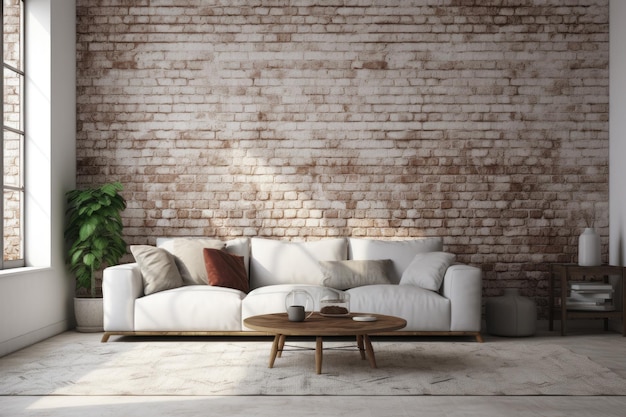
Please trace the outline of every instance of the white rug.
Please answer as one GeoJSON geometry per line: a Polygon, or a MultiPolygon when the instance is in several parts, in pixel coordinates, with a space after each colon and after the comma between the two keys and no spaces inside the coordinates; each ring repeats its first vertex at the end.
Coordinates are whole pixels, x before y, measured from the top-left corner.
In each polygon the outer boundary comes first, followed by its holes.
{"type": "MultiPolygon", "coordinates": [[[[271,343],[269,339],[248,341],[211,339],[125,339],[104,344],[99,342],[100,335],[88,335],[68,332],[0,359],[0,395],[362,395],[373,396],[396,395],[626,395],[626,381],[608,369],[587,358],[555,345],[525,345],[521,339],[519,343],[432,342],[410,341],[374,341],[378,369],[371,369],[367,361],[361,361],[358,351],[324,350],[322,375],[315,374],[314,351],[289,351],[276,360],[273,370],[267,367],[271,343]]],[[[350,342],[325,342],[324,347],[347,346],[350,342]]],[[[314,347],[314,342],[293,342],[300,346],[314,347]]]]}

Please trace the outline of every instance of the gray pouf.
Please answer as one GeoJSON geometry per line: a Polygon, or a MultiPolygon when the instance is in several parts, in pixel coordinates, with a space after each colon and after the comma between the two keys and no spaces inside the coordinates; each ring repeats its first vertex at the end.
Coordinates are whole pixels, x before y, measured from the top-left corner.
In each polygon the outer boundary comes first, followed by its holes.
{"type": "Polygon", "coordinates": [[[518,289],[505,289],[504,296],[488,298],[486,301],[486,316],[487,332],[492,335],[516,337],[531,336],[535,334],[537,313],[536,304],[532,299],[520,295],[518,289]]]}

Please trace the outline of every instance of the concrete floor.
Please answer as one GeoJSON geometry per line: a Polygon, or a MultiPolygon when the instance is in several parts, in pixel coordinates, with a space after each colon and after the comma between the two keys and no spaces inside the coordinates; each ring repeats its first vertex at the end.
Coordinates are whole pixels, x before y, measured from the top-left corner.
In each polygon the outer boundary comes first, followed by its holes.
{"type": "MultiPolygon", "coordinates": [[[[12,417],[33,416],[41,417],[48,416],[79,417],[101,416],[105,417],[140,416],[160,417],[165,416],[244,416],[248,417],[273,416],[355,416],[363,417],[376,416],[481,416],[543,416],[547,417],[564,416],[570,417],[585,416],[626,416],[626,397],[597,396],[593,397],[554,396],[486,397],[475,396],[415,397],[303,397],[275,396],[232,397],[128,396],[86,397],[64,396],[33,397],[29,396],[0,396],[0,416],[12,417]]],[[[557,344],[584,355],[607,367],[626,379],[626,339],[616,332],[604,332],[600,322],[591,322],[569,327],[567,336],[562,337],[556,332],[548,332],[546,323],[539,323],[536,337],[523,338],[524,343],[557,344]]],[[[496,337],[485,335],[485,343],[515,343],[521,339],[496,337]]]]}

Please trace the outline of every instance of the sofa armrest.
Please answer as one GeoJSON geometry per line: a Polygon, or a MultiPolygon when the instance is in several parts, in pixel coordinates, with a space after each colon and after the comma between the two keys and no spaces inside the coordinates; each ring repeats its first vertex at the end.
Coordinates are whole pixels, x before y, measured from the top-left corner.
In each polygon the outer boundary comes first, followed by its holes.
{"type": "Polygon", "coordinates": [[[134,317],[135,299],[143,296],[143,285],[142,276],[138,264],[132,263],[107,267],[103,273],[103,282],[102,286],[103,296],[104,331],[134,331],[134,317]]]}
{"type": "Polygon", "coordinates": [[[457,264],[449,266],[445,274],[442,290],[442,295],[450,300],[451,304],[451,318],[450,331],[475,331],[477,332],[481,330],[482,293],[482,272],[479,268],[462,264],[457,264]]]}

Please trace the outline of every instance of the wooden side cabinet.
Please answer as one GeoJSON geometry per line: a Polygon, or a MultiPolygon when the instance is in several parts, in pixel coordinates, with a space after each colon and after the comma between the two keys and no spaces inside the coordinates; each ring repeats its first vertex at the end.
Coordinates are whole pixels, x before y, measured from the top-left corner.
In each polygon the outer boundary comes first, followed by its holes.
{"type": "Polygon", "coordinates": [[[580,266],[576,264],[552,264],[549,286],[549,331],[553,330],[554,320],[560,320],[562,336],[566,335],[566,328],[568,319],[604,319],[604,330],[608,330],[610,319],[622,320],[622,335],[626,337],[626,320],[624,320],[624,310],[626,303],[626,292],[624,285],[625,267],[607,265],[595,266],[580,266]],[[614,290],[613,296],[614,310],[606,311],[593,311],[568,309],[566,301],[569,295],[569,281],[586,281],[604,283],[609,283],[609,276],[619,277],[619,285],[614,290]]]}

